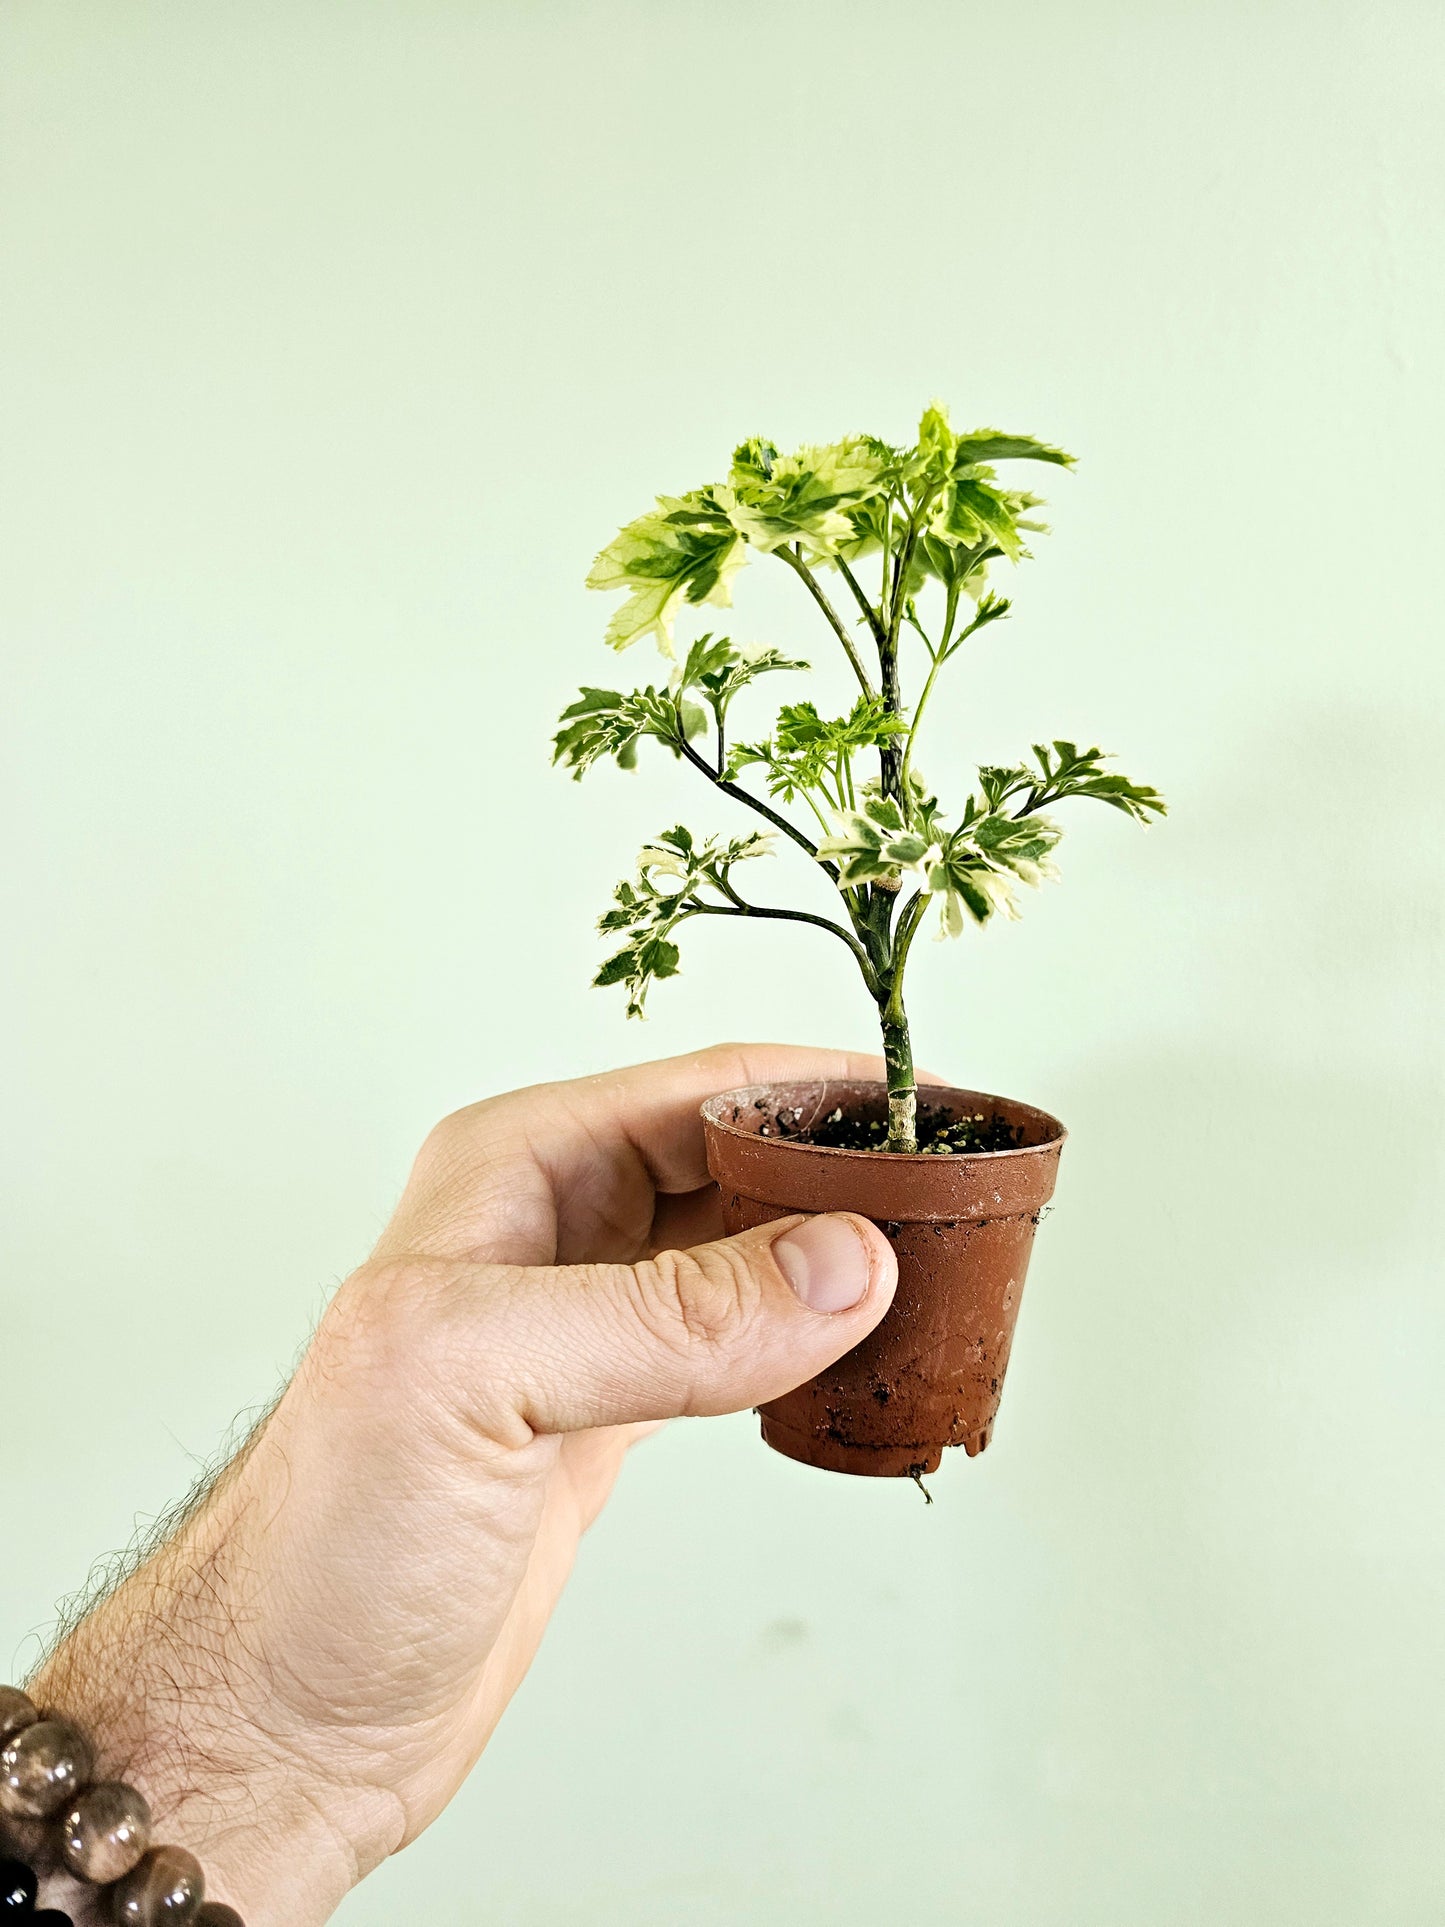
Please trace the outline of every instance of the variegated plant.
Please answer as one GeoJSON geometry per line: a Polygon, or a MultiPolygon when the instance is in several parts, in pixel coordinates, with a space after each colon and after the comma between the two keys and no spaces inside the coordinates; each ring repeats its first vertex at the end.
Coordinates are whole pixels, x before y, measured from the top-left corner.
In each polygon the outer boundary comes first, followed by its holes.
{"type": "Polygon", "coordinates": [[[654,738],[770,827],[724,841],[674,828],[643,849],[635,878],[620,885],[600,928],[622,942],[595,981],[627,986],[629,1015],[641,1015],[650,982],[678,971],[677,926],[695,916],[793,920],[818,926],[849,947],[879,1012],[890,1094],[888,1149],[915,1150],[916,1089],[902,985],[912,944],[930,906],[938,906],[940,936],[1017,911],[1015,888],[1051,877],[1059,828],[1045,810],[1068,797],[1094,797],[1142,821],[1165,808],[1156,792],[1108,769],[1102,751],[1063,741],[1037,745],[1017,766],[979,768],[976,791],[946,815],[914,764],[918,732],[940,672],[1011,607],[987,585],[992,563],[1025,560],[1039,497],[1001,484],[994,464],[1022,460],[1071,466],[1071,456],[1035,439],[986,429],[957,435],[940,407],[929,407],[907,448],[862,435],[785,455],[760,438],[737,448],[726,481],[668,498],[621,530],[594,562],[588,586],[627,592],[606,631],[618,651],[650,633],[673,666],[665,682],[627,693],[587,687],[563,715],[554,757],[580,776],[602,757],[632,768],[640,739],[654,738]],[[673,620],[683,604],[730,604],[732,580],[751,550],[777,558],[798,580],[846,657],[861,692],[846,716],[825,717],[808,701],[782,706],[769,736],[745,743],[730,737],[732,702],[763,675],[809,667],[776,649],[742,650],[725,637],[703,634],[678,659],[673,620]],[[837,889],[839,917],[752,903],[733,882],[737,865],[771,850],[779,834],[798,846],[837,889]],[[917,698],[905,702],[902,678],[905,645],[920,671],[917,698]]]}

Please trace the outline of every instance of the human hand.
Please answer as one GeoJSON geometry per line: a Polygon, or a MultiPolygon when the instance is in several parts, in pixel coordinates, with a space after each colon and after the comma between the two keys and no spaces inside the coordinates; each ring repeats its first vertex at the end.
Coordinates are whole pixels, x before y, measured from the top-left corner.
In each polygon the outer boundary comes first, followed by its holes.
{"type": "Polygon", "coordinates": [[[30,1688],[94,1734],[103,1772],[132,1779],[148,1794],[160,1832],[201,1857],[212,1889],[258,1926],[323,1922],[355,1881],[426,1828],[463,1782],[530,1662],[587,1527],[605,1502],[629,1445],[671,1416],[722,1414],[761,1403],[804,1381],[859,1342],[887,1310],[897,1276],[888,1241],[863,1218],[786,1219],[724,1240],[717,1197],[707,1178],[698,1105],[719,1089],[762,1081],[878,1075],[873,1058],[760,1045],[729,1048],[487,1100],[453,1115],[431,1134],[374,1257],[340,1288],[275,1412],[161,1549],[66,1638],[30,1688]]]}

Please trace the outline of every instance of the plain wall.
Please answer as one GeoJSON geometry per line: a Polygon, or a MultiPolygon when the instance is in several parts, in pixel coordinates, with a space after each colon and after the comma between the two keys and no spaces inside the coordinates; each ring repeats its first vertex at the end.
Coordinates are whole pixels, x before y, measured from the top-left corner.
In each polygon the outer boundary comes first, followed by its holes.
{"type": "MultiPolygon", "coordinates": [[[[333,1284],[364,1256],[430,1123],[481,1093],[740,1035],[867,1045],[873,1016],[840,948],[810,934],[697,929],[645,1028],[589,983],[596,916],[639,842],[684,815],[699,829],[742,827],[664,759],[579,789],[547,766],[549,729],[577,683],[658,672],[649,644],[616,666],[581,578],[595,549],[654,494],[715,479],[739,436],[907,435],[924,401],[1075,447],[1078,476],[1047,478],[1055,532],[1014,584],[1019,613],[958,678],[922,762],[941,787],[1048,734],[1102,741],[1174,807],[1158,830],[1082,809],[1025,920],[920,951],[913,998],[919,1057],[957,1079],[1053,1108],[1073,1130],[1056,1209],[1042,1232],[995,1446],[944,1465],[929,1510],[910,1486],[829,1479],[764,1452],[751,1417],[677,1427],[633,1463],[517,1704],[455,1807],[341,1910],[347,1927],[402,1920],[532,1927],[862,1927],[882,1918],[921,1927],[1425,1927],[1445,1891],[1445,1539],[1439,1266],[1441,495],[1445,17],[1435,5],[1257,4],[440,4],[438,0],[15,0],[0,12],[0,585],[4,1014],[0,1675],[25,1668],[60,1596],[178,1494],[241,1413],[271,1396],[333,1284]]],[[[820,646],[810,611],[758,568],[727,625],[742,639],[820,646]]]]}

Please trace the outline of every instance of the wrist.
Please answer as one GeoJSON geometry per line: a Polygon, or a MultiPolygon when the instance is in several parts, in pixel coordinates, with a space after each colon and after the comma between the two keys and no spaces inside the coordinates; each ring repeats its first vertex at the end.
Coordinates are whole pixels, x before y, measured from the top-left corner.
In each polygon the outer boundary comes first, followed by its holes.
{"type": "MultiPolygon", "coordinates": [[[[182,1848],[201,1865],[207,1898],[232,1906],[251,1927],[284,1920],[291,1927],[318,1927],[330,1917],[358,1876],[357,1864],[328,1817],[318,1775],[299,1760],[284,1760],[225,1691],[186,1690],[173,1675],[131,1673],[137,1691],[132,1698],[117,1673],[131,1655],[126,1644],[108,1637],[113,1628],[85,1626],[58,1652],[28,1688],[38,1705],[82,1730],[93,1749],[95,1780],[124,1780],[143,1794],[153,1817],[151,1843],[182,1848]],[[108,1635],[102,1648],[95,1641],[97,1631],[108,1635]]],[[[110,1922],[103,1890],[77,1880],[56,1863],[53,1830],[35,1831],[29,1857],[44,1869],[42,1903],[62,1909],[76,1922],[110,1922]]]]}
{"type": "MultiPolygon", "coordinates": [[[[291,1927],[314,1927],[327,1920],[363,1871],[342,1820],[355,1818],[277,1706],[265,1659],[248,1638],[246,1599],[257,1569],[243,1526],[264,1496],[264,1453],[232,1470],[178,1535],[74,1628],[41,1668],[27,1690],[38,1705],[79,1727],[95,1754],[95,1779],[123,1779],[143,1793],[153,1815],[153,1841],[184,1848],[202,1864],[208,1897],[229,1904],[253,1927],[284,1920],[291,1927]]],[[[46,1902],[82,1921],[107,1921],[101,1893],[52,1870],[42,1890],[46,1902]]]]}

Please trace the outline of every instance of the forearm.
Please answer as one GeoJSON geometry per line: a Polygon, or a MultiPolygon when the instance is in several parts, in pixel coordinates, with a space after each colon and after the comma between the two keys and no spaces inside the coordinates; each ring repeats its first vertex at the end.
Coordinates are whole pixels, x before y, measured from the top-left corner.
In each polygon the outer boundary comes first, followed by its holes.
{"type": "MultiPolygon", "coordinates": [[[[235,1906],[250,1927],[276,1922],[301,1927],[327,1920],[357,1877],[356,1862],[320,1794],[318,1769],[296,1751],[279,1716],[271,1664],[254,1639],[257,1536],[284,1497],[277,1451],[260,1436],[237,1458],[163,1546],[64,1637],[26,1689],[41,1708],[69,1719],[87,1736],[95,1753],[95,1778],[124,1780],[142,1791],[154,1815],[153,1841],[183,1847],[201,1861],[209,1896],[235,1906]]],[[[42,1892],[80,1923],[108,1921],[97,1890],[52,1871],[42,1892]]]]}

